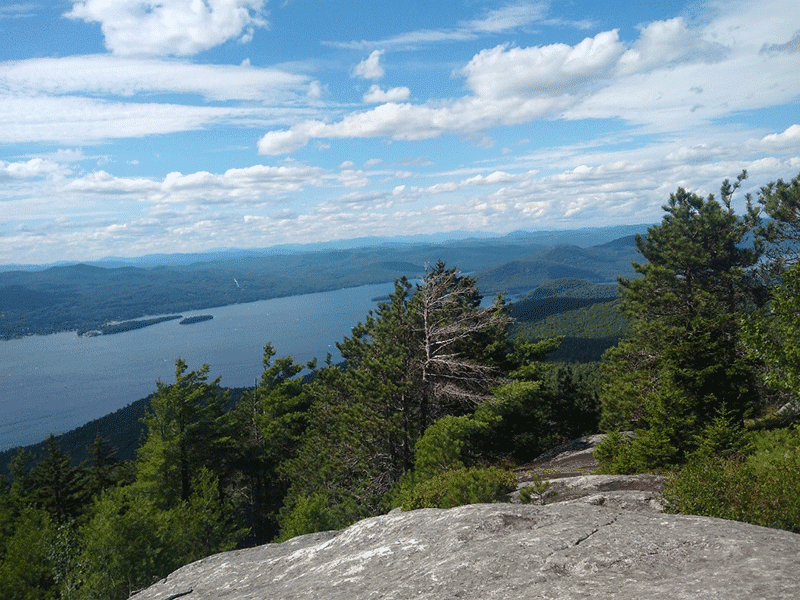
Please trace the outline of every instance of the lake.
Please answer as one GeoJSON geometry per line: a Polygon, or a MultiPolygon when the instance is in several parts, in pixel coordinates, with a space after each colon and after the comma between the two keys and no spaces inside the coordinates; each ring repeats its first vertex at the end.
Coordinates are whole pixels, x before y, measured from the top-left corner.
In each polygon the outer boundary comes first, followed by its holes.
{"type": "Polygon", "coordinates": [[[93,337],[79,337],[73,332],[23,338],[0,342],[0,450],[40,442],[52,433],[58,435],[122,407],[155,391],[157,379],[168,383],[174,381],[175,361],[179,356],[186,361],[191,371],[209,363],[211,379],[220,375],[224,387],[250,387],[261,376],[264,345],[272,341],[277,358],[290,355],[303,364],[316,356],[321,364],[330,351],[335,362],[340,359],[335,343],[340,340],[378,304],[371,299],[393,292],[393,282],[180,313],[185,317],[210,313],[214,319],[183,326],[174,320],[127,332],[93,337]]]}

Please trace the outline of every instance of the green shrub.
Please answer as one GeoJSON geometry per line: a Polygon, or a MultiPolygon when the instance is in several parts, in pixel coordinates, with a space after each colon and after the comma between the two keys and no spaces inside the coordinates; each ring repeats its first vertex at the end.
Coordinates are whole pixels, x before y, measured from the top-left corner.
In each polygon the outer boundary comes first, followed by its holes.
{"type": "Polygon", "coordinates": [[[428,427],[421,438],[415,443],[415,459],[413,469],[405,472],[384,496],[381,503],[382,507],[388,510],[403,506],[414,489],[424,482],[447,472],[463,469],[475,459],[470,452],[473,437],[486,430],[491,422],[499,420],[499,417],[483,410],[481,415],[466,415],[457,417],[450,415],[441,418],[428,427]]]}
{"type": "Polygon", "coordinates": [[[696,442],[697,448],[688,456],[689,460],[715,457],[729,459],[741,458],[747,455],[752,449],[750,438],[741,421],[737,421],[733,415],[726,410],[723,405],[716,417],[705,427],[701,435],[697,436],[696,442]]]}
{"type": "Polygon", "coordinates": [[[358,500],[347,493],[332,494],[328,492],[320,492],[309,495],[301,495],[289,499],[280,512],[279,519],[281,527],[279,534],[274,541],[283,542],[299,535],[346,528],[357,521],[368,516],[359,504],[358,500]]]}
{"type": "Polygon", "coordinates": [[[520,489],[519,498],[521,504],[545,504],[544,494],[548,491],[551,485],[549,481],[544,481],[540,475],[534,473],[532,483],[520,489]]]}
{"type": "Polygon", "coordinates": [[[498,502],[507,500],[507,496],[516,488],[516,477],[512,472],[494,467],[486,468],[461,468],[447,471],[439,474],[416,485],[408,494],[402,505],[403,510],[411,510],[421,508],[448,508],[468,504],[498,502]]]}
{"type": "Polygon", "coordinates": [[[667,512],[702,515],[742,521],[754,524],[800,532],[800,429],[760,432],[752,437],[753,451],[745,457],[711,457],[698,455],[667,481],[664,496],[667,512]]]}
{"type": "Polygon", "coordinates": [[[486,416],[484,420],[479,420],[475,417],[468,415],[457,417],[449,415],[438,420],[428,427],[415,445],[415,456],[414,471],[418,480],[428,479],[439,473],[464,467],[464,454],[468,449],[470,438],[476,434],[487,429],[489,422],[493,419],[499,421],[499,417],[486,416]]]}
{"type": "Polygon", "coordinates": [[[682,454],[675,440],[682,436],[661,426],[656,422],[653,427],[625,433],[618,430],[610,431],[602,442],[595,448],[594,457],[598,460],[602,472],[617,474],[629,474],[664,470],[667,465],[676,466],[687,462],[709,460],[713,458],[731,458],[742,457],[751,451],[751,438],[740,421],[723,406],[717,411],[717,415],[689,442],[683,442],[684,450],[689,450],[688,454],[682,454]]]}
{"type": "Polygon", "coordinates": [[[612,474],[629,474],[637,472],[638,468],[632,452],[632,441],[634,436],[629,432],[622,432],[618,430],[614,430],[607,433],[605,438],[594,448],[593,455],[600,465],[601,472],[612,474]]]}
{"type": "Polygon", "coordinates": [[[283,520],[280,535],[275,541],[280,542],[290,539],[299,535],[332,529],[327,509],[327,496],[320,494],[314,494],[310,496],[299,496],[292,510],[287,514],[283,520]]]}

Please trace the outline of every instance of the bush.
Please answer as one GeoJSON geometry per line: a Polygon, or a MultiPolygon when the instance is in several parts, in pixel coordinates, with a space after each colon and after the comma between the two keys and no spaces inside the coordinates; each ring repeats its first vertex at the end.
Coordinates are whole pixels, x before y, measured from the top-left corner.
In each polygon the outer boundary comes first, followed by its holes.
{"type": "Polygon", "coordinates": [[[629,474],[640,472],[639,465],[635,459],[632,449],[633,440],[635,436],[634,432],[624,432],[617,430],[611,430],[606,436],[595,448],[593,454],[600,465],[601,472],[612,474],[629,474]]]}
{"type": "Polygon", "coordinates": [[[784,529],[800,533],[800,427],[795,429],[761,432],[752,436],[753,451],[745,457],[711,457],[698,455],[666,482],[664,497],[667,512],[701,515],[736,520],[769,527],[784,529]]]}
{"type": "Polygon", "coordinates": [[[323,492],[314,493],[310,495],[299,495],[293,499],[289,499],[280,512],[279,518],[281,526],[279,534],[273,541],[282,542],[297,536],[324,531],[343,529],[363,518],[369,516],[360,505],[358,499],[340,489],[339,493],[323,492]]]}
{"type": "Polygon", "coordinates": [[[551,485],[550,482],[543,480],[541,476],[537,474],[533,474],[532,485],[528,485],[520,489],[519,496],[519,500],[521,504],[534,504],[545,505],[545,500],[544,495],[549,489],[551,485]]]}
{"type": "Polygon", "coordinates": [[[594,451],[594,456],[600,464],[602,472],[617,474],[629,474],[664,470],[666,465],[677,465],[687,462],[716,458],[734,458],[743,456],[748,453],[750,446],[749,438],[741,422],[736,420],[735,416],[728,412],[723,404],[717,414],[691,442],[684,442],[684,449],[692,450],[686,455],[682,455],[674,439],[681,437],[662,427],[655,426],[649,429],[639,429],[633,432],[610,431],[594,451]]]}
{"type": "Polygon", "coordinates": [[[469,466],[475,466],[476,457],[471,455],[471,450],[474,445],[473,437],[487,431],[490,422],[500,420],[497,416],[485,412],[480,415],[466,415],[458,417],[450,415],[441,418],[428,427],[421,438],[415,443],[415,460],[413,469],[405,472],[395,484],[384,496],[381,503],[382,508],[388,510],[403,506],[414,489],[422,483],[446,472],[463,469],[469,466]]]}
{"type": "Polygon", "coordinates": [[[328,498],[321,494],[314,494],[310,496],[302,496],[298,497],[293,509],[288,513],[283,521],[280,536],[274,541],[282,542],[300,535],[333,529],[327,509],[328,498]]]}
{"type": "Polygon", "coordinates": [[[415,477],[419,480],[428,479],[441,472],[458,469],[465,467],[464,459],[469,451],[471,437],[486,430],[491,421],[499,420],[499,417],[489,416],[475,417],[468,415],[457,417],[448,415],[438,420],[428,427],[415,445],[415,458],[414,469],[415,477]]]}
{"type": "Polygon", "coordinates": [[[507,500],[507,496],[516,488],[516,477],[512,472],[494,467],[486,468],[461,468],[441,473],[414,486],[408,494],[402,506],[403,510],[411,510],[421,508],[448,508],[468,504],[498,502],[507,500]]]}

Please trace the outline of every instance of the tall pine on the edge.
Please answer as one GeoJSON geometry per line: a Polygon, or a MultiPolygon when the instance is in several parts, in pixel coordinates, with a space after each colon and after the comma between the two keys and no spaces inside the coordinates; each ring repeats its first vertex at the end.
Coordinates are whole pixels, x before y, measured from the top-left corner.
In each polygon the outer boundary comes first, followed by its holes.
{"type": "Polygon", "coordinates": [[[412,296],[412,284],[403,278],[396,282],[394,293],[361,323],[338,346],[347,366],[322,369],[307,391],[312,399],[308,425],[297,456],[281,467],[292,483],[282,514],[282,538],[321,529],[345,526],[357,519],[380,511],[383,497],[414,463],[414,444],[436,419],[449,414],[464,415],[490,396],[492,387],[501,381],[502,370],[497,367],[506,354],[508,318],[502,313],[501,301],[491,307],[480,308],[482,298],[473,280],[439,262],[428,271],[412,296]]]}
{"type": "Polygon", "coordinates": [[[711,195],[706,199],[680,188],[669,199],[661,225],[649,228],[647,238],[636,237],[637,249],[648,262],[633,265],[640,278],[620,280],[622,310],[633,320],[633,333],[604,355],[604,384],[601,392],[602,412],[601,428],[609,431],[636,430],[633,439],[618,433],[609,437],[596,453],[605,469],[619,471],[645,470],[682,462],[697,445],[704,429],[720,413],[741,421],[755,395],[755,375],[741,343],[740,319],[749,302],[744,280],[745,270],[757,263],[761,251],[758,243],[745,246],[746,236],[758,222],[757,212],[750,205],[744,219],[737,216],[731,206],[731,196],[747,174],[743,172],[734,185],[724,181],[719,202],[711,195]]]}
{"type": "Polygon", "coordinates": [[[219,429],[228,395],[219,387],[220,378],[207,382],[209,366],[204,364],[198,371],[187,371],[187,363],[179,358],[176,362],[175,382],[168,384],[157,382],[157,390],[150,403],[150,407],[143,420],[147,428],[147,437],[138,450],[138,480],[140,484],[151,484],[167,508],[179,501],[188,501],[192,490],[192,480],[203,466],[214,472],[218,461],[214,451],[215,437],[219,429]]]}

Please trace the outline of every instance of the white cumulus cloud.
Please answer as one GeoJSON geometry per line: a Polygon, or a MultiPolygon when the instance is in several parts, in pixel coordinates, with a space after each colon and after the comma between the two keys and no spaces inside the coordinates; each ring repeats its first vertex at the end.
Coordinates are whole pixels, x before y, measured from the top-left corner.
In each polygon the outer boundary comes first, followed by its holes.
{"type": "Polygon", "coordinates": [[[268,26],[264,16],[265,0],[160,0],[156,2],[145,0],[74,0],[73,7],[65,17],[100,23],[106,47],[117,55],[192,55],[237,38],[245,42],[251,40],[255,29],[268,26]]]}
{"type": "Polygon", "coordinates": [[[381,87],[374,83],[364,95],[363,98],[364,102],[369,103],[376,103],[399,102],[406,100],[410,96],[410,91],[408,87],[399,87],[391,88],[385,91],[380,88],[381,87]]]}
{"type": "Polygon", "coordinates": [[[761,141],[761,145],[766,148],[775,149],[796,149],[800,148],[800,124],[794,124],[780,133],[775,133],[764,136],[761,141]]]}
{"type": "Polygon", "coordinates": [[[620,42],[617,29],[600,33],[593,37],[585,39],[575,46],[564,44],[554,44],[540,47],[510,48],[500,46],[479,52],[463,69],[469,86],[477,96],[487,98],[505,98],[509,96],[532,96],[544,93],[550,94],[567,92],[591,79],[598,79],[605,76],[624,52],[624,45],[620,42]]]}
{"type": "Polygon", "coordinates": [[[353,76],[365,79],[379,79],[383,77],[385,72],[380,63],[381,56],[384,54],[384,50],[374,50],[369,56],[369,57],[361,61],[353,70],[353,76]]]}
{"type": "Polygon", "coordinates": [[[656,68],[663,68],[672,64],[695,61],[704,62],[712,62],[720,59],[726,54],[726,48],[721,44],[704,40],[701,32],[690,30],[681,16],[672,19],[650,23],[641,29],[640,36],[633,46],[623,54],[619,61],[619,73],[624,74],[656,68]]]}
{"type": "Polygon", "coordinates": [[[0,180],[7,178],[12,179],[27,179],[57,175],[67,172],[58,162],[37,157],[26,161],[8,162],[0,160],[0,180]]]}

